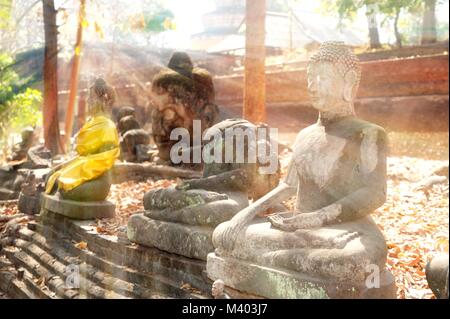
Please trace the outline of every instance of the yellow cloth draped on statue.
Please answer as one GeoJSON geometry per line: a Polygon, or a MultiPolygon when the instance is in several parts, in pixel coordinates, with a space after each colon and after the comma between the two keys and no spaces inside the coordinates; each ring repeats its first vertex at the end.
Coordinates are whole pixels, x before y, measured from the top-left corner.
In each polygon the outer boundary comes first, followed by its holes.
{"type": "Polygon", "coordinates": [[[46,194],[51,192],[57,179],[59,188],[65,191],[69,191],[86,182],[94,179],[100,176],[112,167],[120,154],[119,142],[119,138],[115,124],[111,120],[104,116],[96,116],[87,121],[77,134],[75,149],[78,155],[59,170],[51,175],[46,186],[46,194]]]}

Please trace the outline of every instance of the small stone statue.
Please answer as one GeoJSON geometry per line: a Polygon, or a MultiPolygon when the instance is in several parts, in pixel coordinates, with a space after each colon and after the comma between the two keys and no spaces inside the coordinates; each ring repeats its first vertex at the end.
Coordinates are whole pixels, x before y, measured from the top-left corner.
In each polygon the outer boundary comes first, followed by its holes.
{"type": "Polygon", "coordinates": [[[371,212],[383,204],[386,197],[386,161],[387,143],[384,129],[376,125],[356,118],[353,105],[360,79],[361,70],[356,56],[341,42],[324,42],[307,67],[308,89],[313,107],[319,111],[318,122],[300,131],[294,144],[292,157],[285,180],[273,190],[234,216],[230,221],[220,224],[213,233],[214,253],[208,255],[207,264],[208,276],[212,279],[222,278],[227,286],[261,296],[275,298],[346,298],[395,297],[393,278],[385,269],[387,250],[384,237],[370,216],[371,212]],[[267,222],[261,218],[255,218],[258,213],[293,196],[297,196],[295,211],[272,215],[267,222]],[[370,284],[369,275],[376,270],[380,282],[379,290],[370,284]]]}
{"type": "Polygon", "coordinates": [[[117,119],[117,126],[120,135],[121,153],[121,157],[128,162],[142,162],[146,160],[150,160],[150,157],[146,154],[148,150],[148,146],[150,142],[150,135],[143,129],[142,129],[135,117],[135,110],[131,107],[123,107],[119,109],[117,119]]]}
{"type": "MultiPolygon", "coordinates": [[[[248,205],[248,198],[259,198],[276,186],[279,180],[279,171],[269,174],[259,174],[260,163],[249,163],[248,158],[244,158],[244,163],[233,162],[229,163],[219,163],[208,160],[204,167],[203,178],[184,181],[175,187],[154,189],[144,194],[144,203],[145,213],[132,215],[128,223],[128,236],[131,241],[188,257],[206,260],[207,254],[213,250],[211,238],[213,229],[219,224],[231,218],[239,211],[248,205]]],[[[226,146],[224,136],[227,128],[234,130],[241,128],[246,128],[255,132],[258,128],[249,122],[241,119],[231,119],[219,123],[208,129],[221,133],[223,138],[219,141],[211,141],[205,147],[215,144],[222,149],[222,155],[226,146]]],[[[271,154],[277,161],[277,154],[271,154]]],[[[261,143],[270,141],[258,141],[261,143]]]]}
{"type": "Polygon", "coordinates": [[[36,194],[37,190],[36,178],[33,172],[31,170],[24,182],[21,186],[21,192],[26,195],[28,196],[32,196],[36,194]]]}
{"type": "Polygon", "coordinates": [[[26,127],[21,133],[21,142],[13,146],[13,153],[10,159],[12,161],[20,161],[26,159],[28,151],[33,144],[34,140],[34,128],[30,127],[26,127]]]}
{"type": "Polygon", "coordinates": [[[219,279],[218,279],[212,284],[211,295],[212,295],[214,299],[231,299],[228,294],[226,294],[224,290],[225,286],[223,280],[219,279]]]}
{"type": "Polygon", "coordinates": [[[41,194],[44,190],[43,182],[39,179],[37,179],[33,170],[30,170],[24,182],[21,186],[21,191],[19,195],[18,204],[18,208],[21,213],[34,215],[40,213],[40,198],[41,194]]]}
{"type": "Polygon", "coordinates": [[[159,151],[159,158],[164,161],[170,162],[170,149],[177,142],[169,139],[172,129],[179,127],[185,128],[190,132],[192,138],[193,124],[193,120],[201,120],[201,127],[203,131],[213,125],[218,115],[218,108],[214,101],[215,96],[213,82],[210,75],[206,70],[194,67],[190,58],[185,52],[174,52],[168,64],[168,68],[157,74],[153,80],[152,85],[152,98],[154,106],[152,113],[152,134],[159,151]]]}

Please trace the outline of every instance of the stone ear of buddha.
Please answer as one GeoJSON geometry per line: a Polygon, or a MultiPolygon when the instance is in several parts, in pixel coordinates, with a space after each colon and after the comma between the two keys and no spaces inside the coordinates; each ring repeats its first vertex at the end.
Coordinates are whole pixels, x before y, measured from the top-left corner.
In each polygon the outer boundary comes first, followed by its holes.
{"type": "Polygon", "coordinates": [[[355,89],[355,88],[357,81],[357,75],[355,71],[351,70],[345,73],[345,83],[344,88],[343,97],[346,102],[350,102],[353,100],[353,96],[355,89]]]}

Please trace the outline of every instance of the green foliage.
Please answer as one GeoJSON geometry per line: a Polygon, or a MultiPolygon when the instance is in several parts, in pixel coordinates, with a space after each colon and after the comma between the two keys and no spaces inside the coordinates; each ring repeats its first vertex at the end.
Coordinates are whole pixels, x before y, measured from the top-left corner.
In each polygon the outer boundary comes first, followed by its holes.
{"type": "Polygon", "coordinates": [[[10,108],[8,116],[10,123],[10,127],[13,131],[17,132],[21,130],[27,126],[35,126],[41,124],[42,116],[41,117],[40,107],[42,100],[42,95],[40,91],[31,88],[27,88],[24,92],[19,94],[14,97],[10,104],[10,108]]]}
{"type": "Polygon", "coordinates": [[[418,13],[422,11],[423,5],[423,0],[383,0],[379,2],[379,6],[380,12],[384,14],[389,17],[395,17],[396,13],[402,10],[411,13],[418,13]]]}
{"type": "Polygon", "coordinates": [[[6,29],[9,25],[9,21],[11,16],[12,0],[0,0],[0,30],[2,29],[6,29]]]}
{"type": "Polygon", "coordinates": [[[144,14],[145,26],[144,31],[148,32],[157,33],[165,31],[170,29],[174,29],[174,25],[172,22],[174,15],[170,10],[166,9],[161,9],[156,12],[152,14],[144,14]]]}
{"type": "Polygon", "coordinates": [[[366,2],[370,2],[369,0],[365,1],[343,0],[322,0],[321,5],[321,12],[327,14],[338,14],[340,20],[348,19],[352,21],[356,16],[358,9],[362,7],[366,2]]]}
{"type": "Polygon", "coordinates": [[[424,0],[355,0],[322,0],[321,6],[324,13],[338,13],[341,19],[353,19],[356,15],[357,11],[361,8],[368,5],[375,4],[378,6],[380,13],[391,15],[395,15],[395,10],[405,9],[409,12],[416,12],[420,11],[423,5],[424,0]]]}
{"type": "Polygon", "coordinates": [[[0,54],[0,144],[6,146],[8,137],[12,133],[17,133],[25,127],[38,125],[41,121],[41,116],[40,107],[42,100],[42,96],[40,91],[26,87],[26,83],[20,79],[11,67],[14,60],[5,54],[0,54]]]}

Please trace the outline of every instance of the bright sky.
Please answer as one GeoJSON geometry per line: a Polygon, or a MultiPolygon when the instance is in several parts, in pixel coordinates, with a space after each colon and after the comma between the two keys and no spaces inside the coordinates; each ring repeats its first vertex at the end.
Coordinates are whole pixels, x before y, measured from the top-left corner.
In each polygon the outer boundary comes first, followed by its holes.
{"type": "MultiPolygon", "coordinates": [[[[167,46],[179,49],[186,49],[190,47],[190,39],[191,35],[204,31],[202,23],[202,16],[206,13],[215,10],[215,0],[166,0],[164,3],[166,7],[172,11],[175,15],[176,31],[165,32],[163,36],[167,46]]],[[[318,16],[317,12],[321,2],[320,0],[313,1],[307,0],[297,0],[295,9],[301,11],[303,18],[314,21],[320,19],[320,23],[329,25],[334,28],[338,20],[328,17],[324,17],[318,16]]],[[[352,32],[362,39],[366,39],[367,35],[367,21],[363,10],[359,10],[357,18],[352,26],[352,32]]],[[[436,11],[437,20],[441,22],[449,20],[449,0],[445,0],[443,4],[439,4],[436,11]]],[[[391,32],[380,32],[382,42],[385,42],[386,37],[392,37],[391,32]]],[[[67,0],[54,0],[57,7],[61,3],[67,3],[67,0]]],[[[76,23],[75,17],[72,22],[76,23]]],[[[378,23],[382,22],[380,17],[378,23]]],[[[105,28],[109,23],[105,23],[105,28]]]]}
{"type": "Polygon", "coordinates": [[[180,49],[189,47],[190,42],[189,39],[192,34],[198,33],[203,31],[202,18],[203,14],[215,10],[215,5],[213,0],[197,0],[193,1],[179,0],[167,0],[166,3],[167,8],[171,10],[175,15],[176,31],[170,37],[170,41],[175,46],[180,49]]]}
{"type": "MultiPolygon", "coordinates": [[[[189,36],[203,31],[202,20],[202,15],[208,12],[213,11],[215,7],[214,0],[197,0],[193,1],[179,0],[167,0],[166,5],[174,14],[177,27],[176,32],[171,32],[171,35],[167,35],[169,45],[179,48],[185,48],[189,47],[189,36]]],[[[361,10],[355,22],[353,31],[358,35],[364,37],[367,35],[367,21],[363,10],[361,10]]],[[[320,5],[320,1],[299,1],[296,8],[304,12],[315,12],[320,5]]],[[[445,0],[443,4],[439,5],[436,11],[436,14],[438,21],[449,21],[449,1],[445,0]]],[[[325,23],[335,23],[335,21],[328,21],[325,23]]]]}

